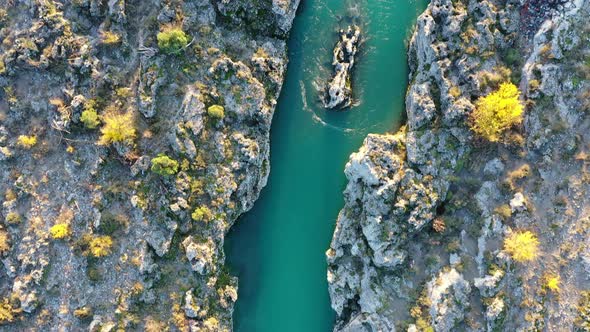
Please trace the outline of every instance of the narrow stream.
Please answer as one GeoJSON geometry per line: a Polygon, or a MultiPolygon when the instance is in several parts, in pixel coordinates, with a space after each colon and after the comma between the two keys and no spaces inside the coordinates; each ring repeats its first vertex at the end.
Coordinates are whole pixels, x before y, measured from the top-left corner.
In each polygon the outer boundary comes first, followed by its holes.
{"type": "Polygon", "coordinates": [[[342,192],[346,183],[343,170],[350,154],[358,149],[367,133],[382,133],[398,129],[402,118],[407,80],[406,43],[416,18],[426,7],[428,0],[303,0],[289,42],[289,69],[274,119],[271,136],[271,172],[268,185],[263,191],[253,210],[242,217],[230,232],[226,245],[227,260],[234,274],[240,278],[239,297],[234,315],[234,327],[236,332],[298,332],[331,331],[335,316],[331,308],[327,289],[325,251],[329,245],[338,212],[343,206],[342,192]],[[332,49],[337,38],[337,29],[351,23],[351,17],[362,26],[365,40],[358,62],[353,83],[357,105],[344,112],[328,112],[322,108],[317,91],[330,78],[332,49]]]}

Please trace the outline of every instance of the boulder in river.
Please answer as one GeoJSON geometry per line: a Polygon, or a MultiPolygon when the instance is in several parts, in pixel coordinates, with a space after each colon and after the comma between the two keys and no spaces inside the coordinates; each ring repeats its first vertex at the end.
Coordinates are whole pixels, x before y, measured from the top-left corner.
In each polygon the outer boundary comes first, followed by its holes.
{"type": "Polygon", "coordinates": [[[335,74],[328,84],[324,104],[325,107],[329,109],[349,107],[352,102],[352,97],[351,74],[361,37],[361,32],[358,26],[354,25],[340,31],[340,38],[333,51],[333,63],[335,74]]]}

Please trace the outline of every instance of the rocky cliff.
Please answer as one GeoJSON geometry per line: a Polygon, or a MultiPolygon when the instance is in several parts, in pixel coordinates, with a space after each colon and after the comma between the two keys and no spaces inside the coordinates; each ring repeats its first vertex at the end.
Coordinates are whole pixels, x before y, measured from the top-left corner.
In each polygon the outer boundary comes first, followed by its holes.
{"type": "Polygon", "coordinates": [[[231,331],[233,306],[237,296],[237,280],[224,269],[223,237],[240,214],[251,208],[268,176],[269,128],[286,67],[286,40],[299,0],[237,1],[215,0],[128,0],[106,1],[0,0],[0,255],[0,329],[35,331],[70,330],[231,331]]]}
{"type": "Polygon", "coordinates": [[[418,20],[409,46],[410,82],[406,98],[407,124],[397,134],[369,135],[360,150],[351,156],[345,171],[349,182],[344,193],[345,205],[339,215],[331,246],[327,252],[329,289],[333,308],[338,315],[335,331],[474,331],[587,330],[590,326],[590,258],[590,212],[588,164],[590,93],[590,2],[583,0],[561,1],[433,0],[418,20]],[[522,103],[527,105],[523,124],[508,131],[499,143],[488,142],[471,133],[467,121],[477,99],[497,89],[500,82],[512,81],[520,87],[522,103]],[[507,253],[503,244],[506,236],[525,229],[539,238],[539,251],[535,260],[519,263],[507,253]]]}

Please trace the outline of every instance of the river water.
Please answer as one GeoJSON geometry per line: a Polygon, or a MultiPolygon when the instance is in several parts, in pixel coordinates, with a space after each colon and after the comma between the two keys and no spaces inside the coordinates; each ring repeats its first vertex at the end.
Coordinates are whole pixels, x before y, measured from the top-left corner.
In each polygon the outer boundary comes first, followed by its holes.
{"type": "Polygon", "coordinates": [[[271,171],[268,184],[253,209],[242,217],[230,232],[226,244],[227,261],[233,274],[240,278],[239,295],[234,314],[234,329],[238,332],[311,332],[331,331],[336,315],[331,309],[327,288],[325,251],[329,246],[337,215],[343,204],[342,192],[347,184],[343,171],[350,154],[357,150],[368,133],[383,133],[397,130],[402,120],[408,71],[406,53],[406,45],[416,18],[426,8],[427,0],[303,0],[289,40],[289,65],[286,79],[273,121],[271,136],[271,171]],[[353,107],[343,112],[325,111],[318,98],[318,87],[322,87],[330,76],[332,49],[337,39],[338,27],[344,28],[352,22],[361,25],[365,39],[357,64],[353,84],[356,102],[353,107]]]}

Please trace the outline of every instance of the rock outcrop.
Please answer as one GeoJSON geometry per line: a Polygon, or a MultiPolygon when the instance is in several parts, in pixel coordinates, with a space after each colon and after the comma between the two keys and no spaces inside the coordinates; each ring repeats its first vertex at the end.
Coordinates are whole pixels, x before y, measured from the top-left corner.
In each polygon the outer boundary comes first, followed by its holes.
{"type": "Polygon", "coordinates": [[[587,175],[588,120],[590,77],[588,67],[590,24],[587,20],[590,2],[581,0],[546,4],[547,11],[534,11],[537,1],[463,1],[435,0],[418,19],[409,47],[410,81],[406,99],[407,123],[397,134],[369,135],[360,150],[351,156],[345,171],[348,182],[344,195],[346,203],[339,216],[331,245],[327,252],[329,289],[333,308],[339,316],[334,331],[454,331],[562,329],[573,330],[583,319],[579,311],[580,293],[590,288],[585,258],[590,248],[587,193],[590,187],[587,175]],[[488,143],[473,135],[466,122],[476,99],[496,89],[500,82],[509,80],[521,85],[523,103],[527,103],[524,126],[510,130],[501,144],[488,143]],[[512,230],[532,230],[539,238],[542,253],[531,263],[517,263],[502,248],[503,238],[512,230]],[[547,286],[552,277],[559,281],[559,290],[547,286]]]}
{"type": "Polygon", "coordinates": [[[0,254],[3,260],[0,275],[0,323],[8,330],[67,330],[226,331],[232,330],[232,310],[237,297],[237,281],[224,267],[223,238],[238,216],[252,207],[269,174],[269,129],[286,68],[286,40],[299,0],[247,1],[92,1],[4,1],[0,14],[0,129],[0,254]]]}
{"type": "Polygon", "coordinates": [[[359,45],[361,41],[361,32],[359,26],[353,25],[344,30],[340,30],[340,35],[339,40],[336,45],[333,52],[333,57],[334,75],[329,82],[326,91],[324,106],[329,109],[349,107],[352,103],[352,81],[351,77],[359,45]]]}

